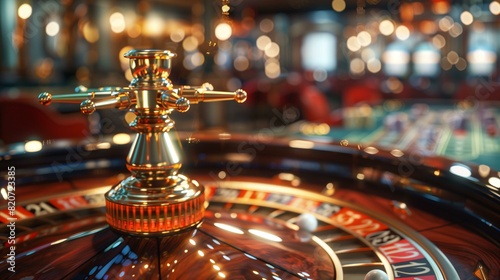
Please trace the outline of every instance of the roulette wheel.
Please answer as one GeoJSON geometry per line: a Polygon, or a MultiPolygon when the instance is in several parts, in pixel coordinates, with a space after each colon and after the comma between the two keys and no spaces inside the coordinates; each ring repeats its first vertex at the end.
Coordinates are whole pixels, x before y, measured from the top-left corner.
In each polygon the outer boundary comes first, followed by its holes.
{"type": "Polygon", "coordinates": [[[499,189],[490,182],[500,174],[492,170],[486,170],[437,157],[418,157],[400,150],[383,150],[376,147],[277,137],[287,122],[286,111],[270,121],[269,127],[251,135],[199,132],[190,135],[176,131],[169,115],[172,110],[185,111],[193,104],[210,101],[235,100],[243,103],[247,94],[241,90],[231,93],[214,91],[208,83],[198,87],[172,85],[168,78],[173,52],[157,50],[135,50],[127,54],[135,78],[128,87],[86,91],[70,95],[40,94],[41,103],[83,101],[80,106],[83,113],[90,114],[98,108],[112,107],[131,110],[137,115],[130,128],[138,132],[132,142],[129,134],[104,135],[98,138],[70,141],[48,141],[37,152],[28,152],[25,143],[2,154],[2,194],[5,201],[0,212],[2,248],[0,269],[1,279],[372,279],[496,279],[500,278],[499,233],[499,189]]]}

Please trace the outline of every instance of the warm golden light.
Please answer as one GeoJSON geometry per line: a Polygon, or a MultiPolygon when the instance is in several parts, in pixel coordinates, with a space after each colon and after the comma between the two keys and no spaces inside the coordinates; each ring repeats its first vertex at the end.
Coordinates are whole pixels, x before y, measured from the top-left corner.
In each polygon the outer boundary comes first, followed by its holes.
{"type": "Polygon", "coordinates": [[[368,60],[367,64],[367,68],[369,72],[373,73],[377,73],[381,71],[382,67],[381,61],[375,58],[371,58],[373,59],[368,60]]]}
{"type": "Polygon", "coordinates": [[[484,178],[485,177],[486,177],[490,174],[491,168],[489,166],[482,164],[480,166],[479,164],[478,171],[479,175],[484,178]]]}
{"type": "Polygon", "coordinates": [[[236,227],[227,224],[221,223],[214,223],[214,227],[215,226],[221,229],[232,233],[239,234],[244,234],[244,232],[240,229],[236,227]]]}
{"type": "Polygon", "coordinates": [[[461,20],[463,24],[468,25],[472,24],[474,20],[474,18],[471,12],[467,11],[464,11],[460,16],[460,20],[461,20]]]}
{"type": "Polygon", "coordinates": [[[366,153],[374,155],[372,154],[376,154],[380,151],[376,148],[371,146],[367,147],[364,150],[366,153]]]}
{"type": "Polygon", "coordinates": [[[395,33],[396,31],[396,36],[398,39],[403,41],[408,39],[410,36],[410,31],[406,26],[402,25],[398,27],[397,26],[395,33]]]}
{"type": "Polygon", "coordinates": [[[129,51],[133,50],[133,47],[131,46],[126,46],[122,48],[121,48],[118,55],[118,58],[120,62],[120,64],[123,70],[126,71],[128,68],[129,70],[129,60],[123,55],[129,51]]]}
{"type": "Polygon", "coordinates": [[[43,146],[41,142],[36,140],[32,140],[34,141],[29,141],[25,143],[24,148],[26,152],[37,152],[41,150],[43,146]]]}
{"type": "Polygon", "coordinates": [[[488,183],[497,188],[500,188],[500,178],[496,177],[490,177],[488,181],[488,183]]]}
{"type": "Polygon", "coordinates": [[[321,124],[315,126],[314,129],[314,133],[317,135],[327,135],[330,131],[330,127],[329,125],[325,123],[321,123],[321,124]]]}
{"type": "Polygon", "coordinates": [[[272,20],[268,19],[264,19],[259,23],[259,27],[261,31],[266,33],[271,32],[274,28],[274,22],[272,20]]]}
{"type": "Polygon", "coordinates": [[[233,64],[234,68],[238,71],[244,71],[248,69],[250,65],[250,63],[247,57],[243,56],[239,56],[235,58],[233,64]]]}
{"type": "Polygon", "coordinates": [[[123,133],[117,133],[119,134],[115,134],[112,139],[113,143],[120,145],[128,144],[131,140],[131,138],[129,134],[123,133]]]}
{"type": "Polygon", "coordinates": [[[274,79],[278,77],[281,73],[281,68],[279,63],[280,62],[275,59],[270,59],[266,61],[265,66],[265,75],[269,78],[274,79]]]}
{"type": "Polygon", "coordinates": [[[146,36],[150,36],[154,37],[159,36],[163,33],[164,29],[164,23],[163,19],[159,16],[155,15],[151,15],[151,16],[146,17],[145,26],[142,31],[146,36]]]}
{"type": "Polygon", "coordinates": [[[447,71],[451,69],[453,66],[448,60],[446,57],[443,57],[441,61],[441,65],[442,69],[447,71]]]}
{"type": "Polygon", "coordinates": [[[269,57],[273,58],[278,56],[280,52],[280,48],[278,44],[274,42],[271,42],[271,43],[267,45],[264,51],[264,52],[267,57],[269,57]]]}
{"type": "Polygon", "coordinates": [[[461,24],[457,23],[454,23],[452,27],[449,31],[450,36],[454,37],[455,38],[462,34],[463,33],[463,29],[461,24]]]}
{"type": "Polygon", "coordinates": [[[263,51],[264,51],[268,44],[270,44],[272,42],[270,38],[268,36],[264,35],[257,37],[256,44],[257,48],[263,51]]]}
{"type": "Polygon", "coordinates": [[[458,63],[459,59],[459,57],[458,53],[454,51],[450,51],[447,55],[446,57],[448,61],[452,64],[454,64],[458,63]]]}
{"type": "Polygon", "coordinates": [[[24,3],[18,9],[18,16],[23,19],[28,19],[32,14],[32,8],[30,4],[24,3]]]}
{"type": "Polygon", "coordinates": [[[412,5],[413,11],[415,15],[420,15],[424,13],[425,9],[423,4],[419,2],[413,2],[412,5]]]}
{"type": "Polygon", "coordinates": [[[185,37],[185,33],[183,29],[181,28],[177,28],[170,34],[170,38],[172,41],[177,43],[182,41],[185,37]]]}
{"type": "Polygon", "coordinates": [[[310,149],[314,148],[315,145],[314,142],[305,140],[291,140],[289,143],[289,147],[294,148],[306,149],[310,149]]]}
{"type": "Polygon", "coordinates": [[[191,64],[197,67],[201,66],[205,61],[205,59],[204,55],[200,52],[196,52],[190,56],[190,60],[191,64]]]}
{"type": "Polygon", "coordinates": [[[375,51],[371,48],[365,48],[361,53],[361,58],[366,62],[367,62],[373,58],[375,57],[375,51]]]}
{"type": "Polygon", "coordinates": [[[388,20],[383,20],[379,25],[379,29],[380,33],[386,36],[388,36],[392,34],[394,32],[395,28],[395,27],[392,21],[388,20]]]}
{"type": "Polygon", "coordinates": [[[197,46],[198,48],[199,43],[197,38],[193,36],[189,36],[183,41],[182,45],[185,51],[191,52],[195,50],[196,50],[197,46]]]}
{"type": "Polygon", "coordinates": [[[435,21],[429,20],[423,20],[419,25],[421,32],[425,34],[430,35],[435,34],[437,31],[437,24],[435,21]]]}
{"type": "Polygon", "coordinates": [[[120,33],[124,31],[126,27],[125,20],[125,18],[122,13],[116,12],[110,16],[109,21],[111,26],[111,30],[115,33],[120,33]]]}
{"type": "MultiPolygon", "coordinates": [[[[5,188],[1,188],[0,191],[1,194],[3,199],[6,200],[8,199],[8,194],[6,189],[5,188]]],[[[11,190],[9,190],[10,192],[12,189],[12,187],[9,186],[9,187],[11,190]]]]}
{"type": "Polygon", "coordinates": [[[217,25],[215,29],[215,35],[219,40],[224,41],[230,38],[232,34],[232,28],[228,23],[222,22],[217,25]]]}
{"type": "Polygon", "coordinates": [[[398,149],[395,149],[390,152],[392,156],[393,155],[395,157],[402,157],[404,154],[404,152],[398,149]]]}
{"type": "Polygon", "coordinates": [[[131,24],[127,29],[127,35],[132,38],[136,38],[140,36],[142,34],[142,30],[140,25],[136,24],[131,24]]]}
{"type": "Polygon", "coordinates": [[[357,37],[356,36],[352,36],[347,39],[347,47],[350,51],[355,52],[361,49],[361,45],[357,37]]]}
{"type": "Polygon", "coordinates": [[[489,6],[489,8],[490,12],[494,15],[499,15],[500,13],[500,3],[497,1],[492,1],[489,6]]]}
{"type": "Polygon", "coordinates": [[[271,233],[255,229],[249,229],[248,231],[252,234],[267,240],[277,242],[282,242],[282,239],[278,236],[271,233]]]}
{"type": "Polygon", "coordinates": [[[434,1],[432,5],[432,11],[436,14],[445,14],[449,12],[450,8],[450,3],[446,1],[434,1]]]}
{"type": "Polygon", "coordinates": [[[446,40],[442,35],[438,34],[432,38],[432,42],[435,47],[439,49],[443,48],[446,44],[446,40]]]}
{"type": "Polygon", "coordinates": [[[398,94],[402,92],[404,87],[402,83],[399,79],[392,77],[386,81],[386,85],[387,87],[390,91],[391,92],[395,94],[398,94]]]}
{"type": "Polygon", "coordinates": [[[94,43],[98,41],[100,36],[99,37],[99,33],[98,29],[89,22],[86,22],[83,26],[82,33],[85,39],[86,40],[90,43],[94,43]]]}
{"type": "Polygon", "coordinates": [[[52,37],[57,35],[59,32],[60,31],[60,27],[58,23],[54,21],[50,21],[46,26],[45,30],[47,35],[52,37]]]}
{"type": "Polygon", "coordinates": [[[96,149],[101,149],[105,150],[106,149],[110,149],[111,147],[111,143],[107,142],[103,142],[101,143],[97,143],[95,146],[96,149]]]}
{"type": "Polygon", "coordinates": [[[350,71],[352,74],[359,75],[363,74],[365,70],[365,64],[363,60],[359,58],[354,58],[350,63],[350,71]]]}
{"type": "Polygon", "coordinates": [[[362,32],[358,33],[357,38],[359,42],[360,45],[364,47],[369,46],[367,45],[371,44],[371,34],[366,31],[360,31],[362,32]]]}
{"type": "Polygon", "coordinates": [[[454,23],[454,21],[450,16],[446,16],[439,20],[438,25],[441,30],[445,32],[449,31],[452,27],[454,23]]]}
{"type": "Polygon", "coordinates": [[[333,0],[332,2],[332,6],[333,10],[337,12],[341,12],[345,10],[346,6],[346,4],[344,0],[333,0]]]}

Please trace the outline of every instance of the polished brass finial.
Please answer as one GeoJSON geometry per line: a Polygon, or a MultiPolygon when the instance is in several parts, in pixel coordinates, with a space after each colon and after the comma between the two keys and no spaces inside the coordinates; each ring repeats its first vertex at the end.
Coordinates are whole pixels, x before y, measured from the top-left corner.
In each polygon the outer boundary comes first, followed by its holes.
{"type": "Polygon", "coordinates": [[[212,85],[206,83],[200,86],[192,86],[186,85],[174,86],[169,79],[171,68],[171,59],[177,55],[167,50],[133,50],[126,53],[125,57],[129,58],[133,79],[128,87],[118,88],[114,87],[90,89],[81,86],[76,89],[77,93],[55,95],[45,92],[39,95],[40,104],[48,105],[52,102],[77,103],[86,98],[79,106],[83,114],[91,114],[98,108],[109,108],[128,109],[136,114],[136,119],[129,125],[137,134],[127,157],[126,164],[132,175],[116,185],[106,193],[106,219],[110,226],[118,231],[133,235],[150,236],[169,234],[198,226],[204,215],[204,187],[178,172],[183,163],[179,138],[172,130],[174,123],[169,116],[172,111],[186,112],[193,103],[234,100],[241,104],[247,97],[246,92],[240,89],[234,92],[214,91],[212,85]]]}

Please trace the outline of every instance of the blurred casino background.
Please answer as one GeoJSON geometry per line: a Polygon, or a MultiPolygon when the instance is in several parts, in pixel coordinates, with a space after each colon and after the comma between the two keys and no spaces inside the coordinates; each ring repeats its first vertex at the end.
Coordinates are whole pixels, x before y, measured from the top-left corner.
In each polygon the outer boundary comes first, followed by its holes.
{"type": "Polygon", "coordinates": [[[0,138],[3,149],[13,142],[75,137],[127,131],[128,113],[120,111],[101,111],[88,117],[81,115],[74,105],[58,105],[47,109],[33,103],[40,91],[59,93],[73,92],[76,85],[90,87],[127,86],[132,76],[123,53],[132,49],[168,49],[176,53],[171,78],[174,84],[198,85],[207,80],[220,90],[234,90],[241,87],[248,91],[249,99],[244,107],[230,103],[201,105],[175,118],[179,130],[220,129],[261,133],[263,137],[295,137],[342,143],[359,143],[367,146],[390,149],[396,156],[412,150],[419,155],[441,155],[463,162],[476,162],[482,169],[500,168],[500,143],[499,122],[500,78],[498,56],[500,49],[500,2],[496,0],[442,0],[420,1],[376,0],[140,0],[134,1],[98,0],[2,0],[0,4],[0,138]],[[106,132],[106,120],[116,121],[106,132]]]}

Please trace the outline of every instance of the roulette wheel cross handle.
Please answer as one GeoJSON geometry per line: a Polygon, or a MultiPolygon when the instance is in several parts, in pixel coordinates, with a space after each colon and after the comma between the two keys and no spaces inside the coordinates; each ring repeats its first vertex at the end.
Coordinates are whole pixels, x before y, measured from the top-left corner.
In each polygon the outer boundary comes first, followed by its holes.
{"type": "Polygon", "coordinates": [[[92,114],[97,108],[107,108],[128,109],[136,114],[136,119],[130,123],[130,127],[137,132],[126,160],[127,167],[132,174],[106,193],[106,220],[112,228],[122,233],[138,236],[162,236],[193,228],[200,223],[204,215],[204,188],[198,183],[179,173],[182,163],[182,158],[179,138],[172,130],[174,123],[169,116],[173,109],[184,113],[189,109],[191,104],[229,100],[234,100],[241,104],[247,98],[246,92],[240,89],[234,92],[214,91],[212,85],[206,83],[201,86],[175,86],[170,82],[171,60],[176,54],[166,50],[131,50],[124,55],[129,59],[133,79],[128,87],[118,88],[113,87],[89,90],[83,87],[76,88],[79,93],[55,95],[45,92],[39,95],[40,104],[49,105],[54,101],[64,103],[76,103],[86,98],[79,106],[83,114],[92,114]]]}

